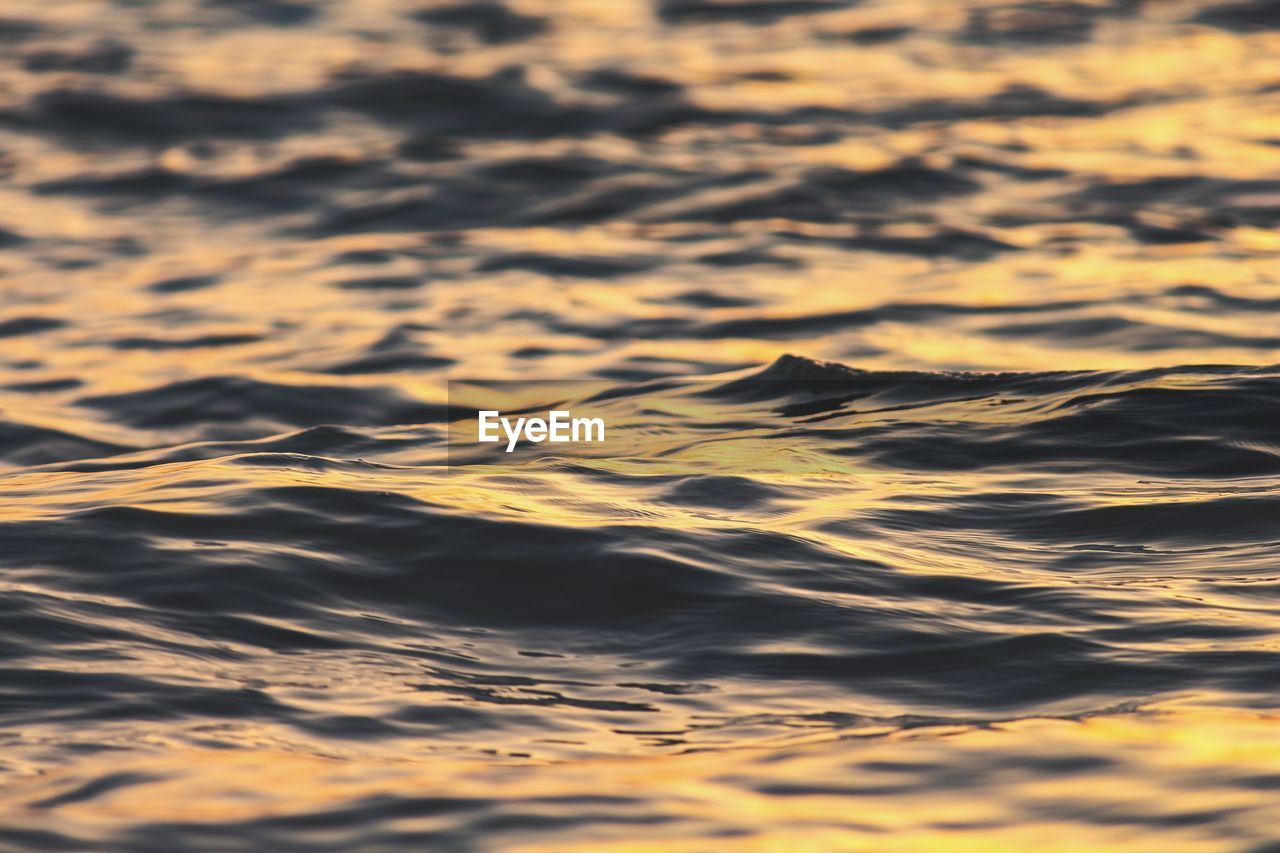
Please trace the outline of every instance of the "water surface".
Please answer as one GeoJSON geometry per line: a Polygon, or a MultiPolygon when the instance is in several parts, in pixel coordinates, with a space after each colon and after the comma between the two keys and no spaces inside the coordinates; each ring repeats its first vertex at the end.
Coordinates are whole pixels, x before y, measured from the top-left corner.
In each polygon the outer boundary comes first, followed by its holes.
{"type": "Polygon", "coordinates": [[[1278,514],[1280,510],[1280,9],[1273,0],[1032,2],[985,0],[535,0],[458,3],[385,0],[7,0],[0,20],[0,847],[17,850],[911,850],[1272,850],[1280,778],[1278,514]],[[449,452],[449,380],[568,381],[555,400],[603,408],[627,451],[474,459],[449,452]]]}

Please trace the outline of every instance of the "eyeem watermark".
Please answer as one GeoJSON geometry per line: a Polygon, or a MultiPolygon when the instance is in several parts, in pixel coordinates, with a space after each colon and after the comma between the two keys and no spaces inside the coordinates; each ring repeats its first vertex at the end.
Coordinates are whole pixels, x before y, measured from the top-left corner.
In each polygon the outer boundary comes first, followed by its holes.
{"type": "Polygon", "coordinates": [[[532,443],[580,443],[601,442],[605,441],[605,423],[603,418],[574,417],[569,410],[551,410],[546,419],[538,417],[518,417],[514,419],[502,416],[497,410],[483,410],[478,412],[477,429],[477,441],[484,443],[500,443],[505,436],[507,453],[513,452],[520,440],[532,443]]]}

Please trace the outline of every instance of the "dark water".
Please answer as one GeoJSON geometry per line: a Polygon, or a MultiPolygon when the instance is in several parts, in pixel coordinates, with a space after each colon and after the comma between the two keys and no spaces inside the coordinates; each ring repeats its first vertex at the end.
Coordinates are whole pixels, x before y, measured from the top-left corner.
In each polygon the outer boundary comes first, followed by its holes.
{"type": "Polygon", "coordinates": [[[1271,0],[1008,3],[991,0],[561,0],[455,3],[313,0],[7,0],[0,12],[0,842],[3,850],[1196,850],[1280,850],[1280,437],[1280,6],[1271,0]],[[600,407],[626,451],[450,458],[448,379],[592,381],[547,398],[600,407]]]}

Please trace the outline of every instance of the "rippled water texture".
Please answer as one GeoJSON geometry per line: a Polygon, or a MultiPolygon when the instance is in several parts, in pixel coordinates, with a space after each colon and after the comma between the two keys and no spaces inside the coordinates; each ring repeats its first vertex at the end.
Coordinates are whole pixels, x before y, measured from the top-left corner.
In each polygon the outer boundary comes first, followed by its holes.
{"type": "Polygon", "coordinates": [[[1280,850],[1280,437],[1280,87],[1280,6],[1273,0],[509,0],[4,0],[0,22],[0,842],[4,850],[851,850],[1280,850]],[[627,452],[450,457],[450,380],[589,381],[602,391],[550,398],[602,407],[627,452]]]}

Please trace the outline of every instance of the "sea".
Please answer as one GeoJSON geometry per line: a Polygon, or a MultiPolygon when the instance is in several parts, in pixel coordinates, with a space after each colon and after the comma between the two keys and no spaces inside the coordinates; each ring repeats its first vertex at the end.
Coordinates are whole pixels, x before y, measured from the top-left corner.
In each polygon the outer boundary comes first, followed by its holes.
{"type": "Polygon", "coordinates": [[[0,8],[0,851],[544,851],[778,851],[1280,851],[1280,3],[1271,0],[4,0],[0,8]],[[457,427],[479,411],[552,411],[599,414],[609,430],[602,444],[478,445],[457,427]]]}

